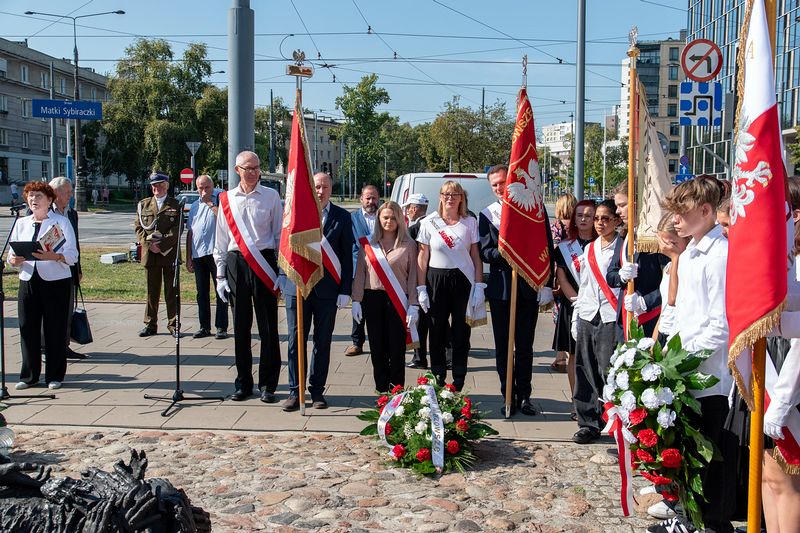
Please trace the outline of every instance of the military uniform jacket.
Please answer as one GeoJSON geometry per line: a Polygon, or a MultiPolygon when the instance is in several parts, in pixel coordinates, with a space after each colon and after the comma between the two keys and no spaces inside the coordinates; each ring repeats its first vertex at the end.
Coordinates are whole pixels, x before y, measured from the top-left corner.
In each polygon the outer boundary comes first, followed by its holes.
{"type": "Polygon", "coordinates": [[[149,197],[139,201],[135,222],[135,229],[138,241],[141,245],[142,253],[141,263],[145,266],[169,266],[173,264],[179,246],[178,223],[179,225],[180,204],[176,199],[171,197],[166,198],[160,210],[157,209],[157,203],[155,197],[149,197]],[[150,251],[148,236],[157,231],[162,235],[160,243],[161,253],[157,254],[150,251]]]}

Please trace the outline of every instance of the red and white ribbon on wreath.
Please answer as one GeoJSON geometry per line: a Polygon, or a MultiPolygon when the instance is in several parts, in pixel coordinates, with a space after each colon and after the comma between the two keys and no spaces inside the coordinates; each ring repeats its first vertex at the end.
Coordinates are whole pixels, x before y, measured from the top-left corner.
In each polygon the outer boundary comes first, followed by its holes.
{"type": "Polygon", "coordinates": [[[236,209],[232,207],[228,196],[228,191],[224,191],[220,195],[219,199],[221,208],[227,223],[228,228],[245,260],[262,282],[278,297],[279,291],[277,284],[277,276],[275,272],[261,253],[256,246],[244,223],[240,212],[236,209]]]}
{"type": "Polygon", "coordinates": [[[383,444],[391,450],[393,446],[389,444],[386,438],[386,426],[388,422],[396,412],[398,407],[400,406],[406,394],[405,391],[392,397],[389,402],[385,405],[377,423],[377,432],[383,444]]]}
{"type": "Polygon", "coordinates": [[[614,437],[617,445],[619,468],[621,480],[621,491],[620,498],[622,510],[625,517],[630,516],[636,502],[633,491],[632,484],[632,476],[631,455],[628,438],[634,440],[633,434],[626,428],[620,414],[619,408],[608,401],[605,405],[605,412],[604,417],[607,421],[607,425],[603,428],[602,433],[606,433],[614,437]]]}
{"type": "MultiPolygon", "coordinates": [[[[445,434],[442,416],[434,386],[428,385],[424,385],[425,393],[429,400],[428,407],[430,410],[431,432],[431,459],[434,466],[438,472],[442,472],[444,465],[444,438],[445,434]]],[[[389,402],[385,405],[377,423],[377,429],[378,435],[384,445],[391,450],[395,447],[390,444],[386,438],[386,426],[391,418],[395,415],[407,392],[402,392],[392,397],[389,402]]]]}

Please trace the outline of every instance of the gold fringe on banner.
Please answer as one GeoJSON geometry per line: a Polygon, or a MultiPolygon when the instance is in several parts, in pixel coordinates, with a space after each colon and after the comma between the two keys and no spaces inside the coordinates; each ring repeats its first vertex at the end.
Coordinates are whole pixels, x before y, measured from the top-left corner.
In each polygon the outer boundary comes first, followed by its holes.
{"type": "Polygon", "coordinates": [[[637,238],[636,241],[635,248],[637,252],[646,253],[659,253],[659,244],[657,239],[652,237],[647,237],[637,238]]]}
{"type": "Polygon", "coordinates": [[[800,476],[800,465],[792,464],[788,463],[778,447],[776,446],[773,450],[772,457],[778,464],[782,470],[784,472],[789,475],[796,476],[800,476]]]}

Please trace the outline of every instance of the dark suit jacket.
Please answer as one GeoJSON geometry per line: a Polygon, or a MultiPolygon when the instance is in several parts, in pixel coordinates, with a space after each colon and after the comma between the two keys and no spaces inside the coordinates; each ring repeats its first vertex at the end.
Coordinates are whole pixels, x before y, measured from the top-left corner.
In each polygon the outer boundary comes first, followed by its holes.
{"type": "MultiPolygon", "coordinates": [[[[351,260],[352,256],[353,238],[350,214],[342,208],[330,203],[330,209],[323,229],[323,233],[336,254],[341,265],[341,285],[337,284],[329,272],[323,266],[324,276],[312,289],[313,294],[319,299],[335,299],[339,295],[351,295],[353,277],[351,260]]],[[[286,286],[286,294],[296,294],[296,287],[289,279],[286,286]]]]}
{"type": "MultiPolygon", "coordinates": [[[[498,247],[499,239],[499,231],[484,214],[480,212],[479,219],[479,249],[481,260],[490,266],[489,278],[484,281],[488,284],[485,293],[485,297],[490,300],[509,300],[511,293],[512,268],[504,258],[500,255],[498,247]]],[[[527,300],[538,299],[538,294],[522,277],[518,275],[518,296],[527,300]]],[[[548,246],[551,265],[551,272],[555,272],[552,237],[549,230],[549,222],[546,216],[545,222],[547,230],[548,246]]],[[[546,286],[552,287],[553,274],[546,286]]]]}
{"type": "MultiPolygon", "coordinates": [[[[648,311],[661,306],[660,285],[664,267],[670,261],[667,257],[659,253],[638,253],[634,253],[634,262],[639,265],[637,277],[634,281],[634,290],[643,297],[648,311]]],[[[615,246],[614,253],[605,278],[611,288],[625,288],[626,284],[620,279],[619,272],[621,266],[620,253],[628,253],[622,250],[624,239],[620,238],[615,246]]],[[[617,324],[621,329],[622,325],[621,313],[625,302],[621,292],[617,309],[617,324]]]]}
{"type": "Polygon", "coordinates": [[[180,211],[181,207],[178,201],[172,197],[167,197],[159,211],[155,197],[151,196],[140,201],[141,209],[141,223],[137,212],[135,216],[135,231],[142,250],[142,257],[141,262],[143,266],[169,266],[173,264],[178,250],[179,242],[178,228],[180,211]],[[160,247],[163,253],[157,254],[150,252],[147,236],[158,230],[162,236],[160,247]],[[148,226],[157,218],[154,229],[146,230],[141,225],[148,226]]]}

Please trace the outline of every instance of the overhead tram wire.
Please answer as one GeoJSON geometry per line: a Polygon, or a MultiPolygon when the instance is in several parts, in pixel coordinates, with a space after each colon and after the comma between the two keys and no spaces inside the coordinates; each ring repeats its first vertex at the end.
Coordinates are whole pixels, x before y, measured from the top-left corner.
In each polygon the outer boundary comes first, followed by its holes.
{"type": "MultiPolygon", "coordinates": [[[[324,62],[321,52],[314,39],[311,35],[306,24],[303,19],[293,0],[289,0],[302,25],[305,30],[307,35],[311,41],[317,53],[317,59],[324,62]]],[[[335,74],[331,70],[327,63],[323,63],[321,66],[328,69],[329,73],[333,76],[333,82],[335,82],[335,74]]]]}
{"type": "MultiPolygon", "coordinates": [[[[55,20],[49,20],[49,23],[45,26],[31,35],[25,37],[26,40],[34,37],[57,23],[65,17],[62,17],[55,20]]],[[[92,3],[95,0],[88,0],[87,2],[67,13],[67,15],[70,15],[92,3]]]]}

